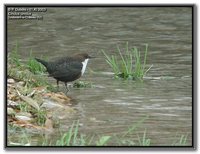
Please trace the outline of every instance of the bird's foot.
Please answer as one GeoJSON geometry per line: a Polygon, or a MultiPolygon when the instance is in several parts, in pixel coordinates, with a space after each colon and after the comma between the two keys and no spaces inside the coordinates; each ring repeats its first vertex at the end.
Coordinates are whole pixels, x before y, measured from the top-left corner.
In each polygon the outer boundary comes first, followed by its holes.
{"type": "Polygon", "coordinates": [[[66,96],[69,91],[66,81],[65,83],[65,89],[66,87],[65,92],[66,96]]]}

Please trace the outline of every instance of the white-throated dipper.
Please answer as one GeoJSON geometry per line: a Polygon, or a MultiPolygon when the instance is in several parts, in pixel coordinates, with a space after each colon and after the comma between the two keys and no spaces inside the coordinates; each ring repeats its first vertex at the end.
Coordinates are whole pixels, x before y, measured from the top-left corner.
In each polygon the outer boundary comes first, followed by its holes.
{"type": "Polygon", "coordinates": [[[65,86],[68,92],[69,90],[66,83],[71,82],[81,77],[84,74],[89,58],[95,58],[90,56],[86,53],[80,53],[70,57],[63,57],[56,59],[58,60],[48,62],[40,59],[36,58],[35,59],[46,67],[47,71],[51,77],[55,78],[57,81],[57,85],[59,88],[59,81],[61,81],[65,83],[65,86]]]}

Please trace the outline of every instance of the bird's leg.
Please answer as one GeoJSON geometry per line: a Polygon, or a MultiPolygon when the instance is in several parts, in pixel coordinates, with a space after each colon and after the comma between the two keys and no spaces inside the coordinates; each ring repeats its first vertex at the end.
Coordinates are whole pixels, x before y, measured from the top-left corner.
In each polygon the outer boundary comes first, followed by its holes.
{"type": "Polygon", "coordinates": [[[59,80],[57,80],[57,90],[59,90],[59,80]]]}
{"type": "Polygon", "coordinates": [[[69,90],[67,86],[67,82],[65,82],[65,86],[67,91],[66,90],[66,94],[69,90]]]}

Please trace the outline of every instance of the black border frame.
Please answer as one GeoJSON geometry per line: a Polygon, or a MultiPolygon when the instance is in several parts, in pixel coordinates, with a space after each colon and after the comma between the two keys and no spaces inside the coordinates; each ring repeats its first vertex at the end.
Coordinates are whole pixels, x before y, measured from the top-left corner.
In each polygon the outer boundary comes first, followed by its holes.
{"type": "Polygon", "coordinates": [[[123,151],[138,150],[142,151],[147,150],[166,150],[170,151],[174,150],[179,151],[192,150],[196,150],[197,146],[197,85],[194,84],[196,80],[196,84],[197,82],[197,6],[194,4],[16,4],[12,3],[14,4],[4,4],[4,57],[5,63],[4,61],[5,74],[4,78],[5,84],[5,92],[4,115],[4,119],[5,123],[3,124],[5,125],[4,130],[5,134],[4,139],[4,149],[11,151],[15,151],[13,150],[20,151],[30,150],[39,151],[46,151],[50,150],[55,151],[59,150],[60,151],[65,151],[69,150],[78,151],[85,150],[83,151],[92,150],[98,150],[103,151],[101,150],[112,151],[123,151]],[[8,50],[7,43],[8,43],[7,36],[7,8],[10,7],[47,7],[45,8],[52,7],[191,7],[192,9],[192,65],[192,145],[190,146],[151,146],[147,147],[141,146],[101,146],[99,147],[95,146],[72,146],[66,147],[68,146],[8,146],[7,143],[7,135],[8,137],[7,130],[7,48],[8,50]]]}

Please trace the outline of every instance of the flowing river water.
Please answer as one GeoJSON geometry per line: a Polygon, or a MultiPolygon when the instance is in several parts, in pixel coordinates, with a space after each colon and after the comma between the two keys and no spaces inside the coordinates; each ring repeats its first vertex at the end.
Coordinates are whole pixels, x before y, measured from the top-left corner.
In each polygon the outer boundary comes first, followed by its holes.
{"type": "MultiPolygon", "coordinates": [[[[181,135],[187,135],[187,145],[192,145],[192,8],[186,7],[62,7],[60,8],[48,7],[47,12],[43,13],[43,20],[8,20],[8,52],[14,48],[16,40],[18,42],[20,54],[24,59],[27,59],[32,48],[32,54],[36,57],[44,56],[50,58],[69,55],[80,52],[87,52],[97,57],[89,61],[85,74],[80,80],[91,82],[94,86],[91,88],[70,88],[69,96],[74,99],[76,103],[73,107],[78,111],[68,118],[60,119],[60,126],[57,134],[52,135],[52,141],[61,132],[65,132],[74,120],[79,120],[81,133],[88,134],[109,135],[121,133],[145,117],[147,117],[141,125],[136,130],[137,134],[141,137],[146,129],[146,136],[151,139],[151,145],[171,145],[175,139],[180,138],[181,135]],[[114,53],[118,45],[123,49],[125,45],[127,41],[130,47],[136,46],[144,51],[146,43],[148,46],[147,67],[154,65],[147,74],[143,82],[120,80],[113,79],[112,70],[106,62],[105,58],[101,52],[102,49],[109,54],[114,53]]],[[[34,141],[36,145],[39,143],[40,135],[34,135],[34,141]]],[[[56,85],[55,79],[48,78],[49,81],[56,85]]],[[[134,135],[129,138],[138,138],[134,135]]],[[[65,85],[62,85],[63,90],[65,85]]]]}

